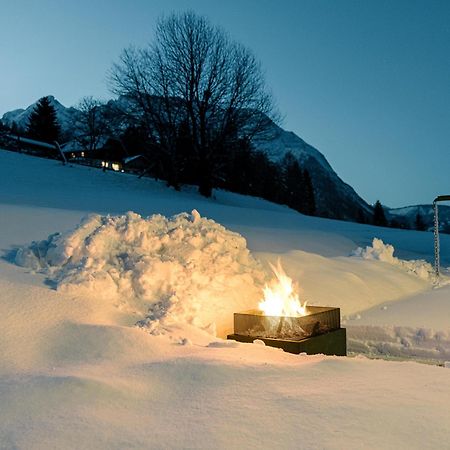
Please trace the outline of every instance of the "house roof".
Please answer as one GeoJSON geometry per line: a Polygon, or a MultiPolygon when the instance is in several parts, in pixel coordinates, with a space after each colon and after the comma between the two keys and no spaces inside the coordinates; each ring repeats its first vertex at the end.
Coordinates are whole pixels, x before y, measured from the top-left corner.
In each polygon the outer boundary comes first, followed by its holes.
{"type": "Polygon", "coordinates": [[[124,158],[123,161],[124,164],[127,164],[137,159],[142,158],[147,158],[144,155],[140,154],[138,155],[136,155],[124,158]]]}

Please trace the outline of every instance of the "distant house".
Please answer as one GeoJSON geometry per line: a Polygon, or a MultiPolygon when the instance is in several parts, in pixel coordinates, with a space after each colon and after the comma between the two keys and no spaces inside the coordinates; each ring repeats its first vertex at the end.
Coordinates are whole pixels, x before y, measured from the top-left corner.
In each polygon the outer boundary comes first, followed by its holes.
{"type": "Polygon", "coordinates": [[[125,157],[122,162],[123,162],[123,168],[128,172],[141,174],[146,171],[149,165],[149,161],[147,157],[141,154],[125,157]]]}
{"type": "Polygon", "coordinates": [[[68,142],[61,147],[68,160],[79,163],[102,168],[105,170],[109,169],[117,171],[122,170],[122,160],[126,153],[123,147],[115,139],[105,138],[99,142],[94,150],[90,150],[86,148],[77,140],[73,140],[68,142]]]}
{"type": "Polygon", "coordinates": [[[61,148],[64,153],[68,159],[82,158],[86,157],[86,152],[75,139],[62,145],[61,148]]]}

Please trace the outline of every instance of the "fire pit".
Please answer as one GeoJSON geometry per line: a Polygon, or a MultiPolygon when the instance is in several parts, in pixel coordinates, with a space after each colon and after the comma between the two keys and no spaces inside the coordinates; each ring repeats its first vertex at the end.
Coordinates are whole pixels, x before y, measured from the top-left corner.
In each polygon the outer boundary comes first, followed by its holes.
{"type": "Polygon", "coordinates": [[[279,262],[276,268],[271,266],[276,276],[274,280],[264,288],[264,299],[259,305],[259,309],[252,310],[234,314],[234,334],[228,335],[228,339],[244,342],[252,342],[257,339],[264,341],[266,345],[277,347],[291,353],[301,353],[314,354],[319,353],[342,356],[346,356],[346,330],[340,327],[340,308],[312,306],[300,302],[291,278],[286,275],[279,262]]]}
{"type": "Polygon", "coordinates": [[[306,315],[293,317],[289,316],[269,316],[258,310],[252,310],[234,314],[234,333],[226,338],[242,342],[252,342],[257,339],[264,341],[266,345],[281,348],[288,352],[298,354],[304,352],[311,354],[321,353],[329,355],[346,356],[346,330],[340,327],[340,308],[309,306],[306,309],[306,315]]]}

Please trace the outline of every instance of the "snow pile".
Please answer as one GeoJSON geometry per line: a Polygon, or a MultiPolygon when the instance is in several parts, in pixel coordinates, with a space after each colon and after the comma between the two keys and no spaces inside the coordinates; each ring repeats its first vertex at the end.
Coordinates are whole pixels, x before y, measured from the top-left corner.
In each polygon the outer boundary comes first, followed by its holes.
{"type": "Polygon", "coordinates": [[[368,246],[364,249],[359,246],[352,254],[352,256],[360,257],[366,260],[376,260],[381,261],[400,267],[422,279],[432,282],[436,281],[432,265],[424,260],[402,260],[394,256],[394,252],[395,250],[393,246],[389,244],[385,244],[381,239],[373,238],[372,246],[368,246]]]}
{"type": "Polygon", "coordinates": [[[128,307],[141,315],[140,325],[146,326],[153,332],[158,333],[177,324],[188,323],[220,336],[232,329],[232,312],[255,306],[260,298],[265,275],[260,265],[251,255],[242,236],[227,229],[213,221],[201,217],[195,209],[191,214],[183,213],[170,218],[157,214],[145,219],[133,212],[118,216],[91,215],[82,220],[75,230],[64,234],[56,233],[49,236],[47,240],[36,242],[17,251],[16,264],[44,272],[57,289],[79,294],[91,294],[120,301],[122,307],[128,307]]]}
{"type": "Polygon", "coordinates": [[[386,262],[392,264],[397,264],[398,259],[393,256],[394,251],[394,247],[389,244],[385,244],[381,239],[373,238],[372,246],[368,246],[364,249],[360,247],[354,251],[353,255],[361,257],[367,260],[378,260],[386,262]]]}

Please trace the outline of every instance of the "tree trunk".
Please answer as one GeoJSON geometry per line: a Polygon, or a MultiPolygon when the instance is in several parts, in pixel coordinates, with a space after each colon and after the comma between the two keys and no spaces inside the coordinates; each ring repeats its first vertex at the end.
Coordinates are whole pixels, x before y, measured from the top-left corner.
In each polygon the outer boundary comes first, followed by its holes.
{"type": "Polygon", "coordinates": [[[212,184],[212,176],[210,164],[208,160],[204,157],[200,160],[199,167],[199,193],[204,196],[208,198],[212,196],[213,185],[212,184]]]}

